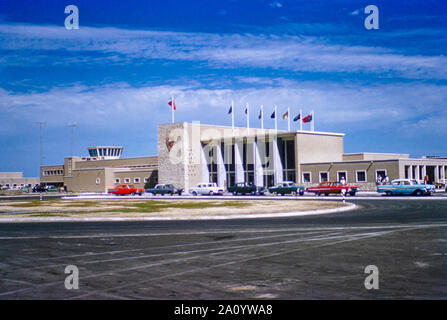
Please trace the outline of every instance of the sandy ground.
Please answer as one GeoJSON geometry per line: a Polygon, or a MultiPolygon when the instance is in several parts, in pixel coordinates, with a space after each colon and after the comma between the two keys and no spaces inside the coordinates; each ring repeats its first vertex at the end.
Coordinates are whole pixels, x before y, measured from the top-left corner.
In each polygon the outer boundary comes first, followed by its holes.
{"type": "Polygon", "coordinates": [[[191,200],[146,200],[126,201],[118,200],[57,200],[40,202],[36,201],[0,201],[0,218],[41,217],[80,217],[84,218],[99,217],[138,217],[195,218],[203,216],[253,215],[254,214],[299,212],[340,208],[347,205],[341,202],[327,201],[286,200],[282,201],[274,200],[191,200]],[[188,208],[187,205],[199,206],[203,205],[208,207],[202,208],[188,208]]]}

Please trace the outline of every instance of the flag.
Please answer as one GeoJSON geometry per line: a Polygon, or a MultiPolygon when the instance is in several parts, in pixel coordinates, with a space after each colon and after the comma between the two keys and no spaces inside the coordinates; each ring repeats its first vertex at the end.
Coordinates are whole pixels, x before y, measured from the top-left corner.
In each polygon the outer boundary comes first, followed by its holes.
{"type": "Polygon", "coordinates": [[[228,112],[228,114],[231,114],[232,112],[232,106],[230,106],[230,108],[228,112]]]}
{"type": "Polygon", "coordinates": [[[301,118],[301,114],[298,114],[293,120],[293,121],[297,121],[301,118]]]}
{"type": "Polygon", "coordinates": [[[260,109],[260,112],[258,118],[261,119],[262,117],[262,109],[260,109]]]}
{"type": "Polygon", "coordinates": [[[245,114],[248,114],[248,108],[245,109],[245,114]]]}
{"type": "Polygon", "coordinates": [[[288,115],[289,117],[288,111],[282,115],[283,120],[284,119],[288,118],[288,115]]]}
{"type": "Polygon", "coordinates": [[[271,118],[274,119],[276,116],[275,111],[271,114],[271,118]]]}
{"type": "Polygon", "coordinates": [[[312,121],[312,114],[309,114],[309,115],[305,117],[302,119],[303,123],[307,123],[312,121]]]}
{"type": "Polygon", "coordinates": [[[176,110],[175,100],[174,103],[172,100],[168,102],[168,106],[169,105],[174,109],[172,110],[176,110]]]}

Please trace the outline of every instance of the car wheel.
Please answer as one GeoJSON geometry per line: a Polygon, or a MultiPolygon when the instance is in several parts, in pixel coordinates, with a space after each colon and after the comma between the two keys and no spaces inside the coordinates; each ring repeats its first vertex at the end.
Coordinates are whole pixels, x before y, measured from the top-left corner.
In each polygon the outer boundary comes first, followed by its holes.
{"type": "Polygon", "coordinates": [[[211,190],[209,193],[210,196],[213,196],[214,194],[213,190],[212,192],[211,190]]]}
{"type": "Polygon", "coordinates": [[[355,196],[356,192],[357,191],[352,191],[349,193],[351,196],[355,196]]]}
{"type": "Polygon", "coordinates": [[[232,196],[237,196],[237,192],[235,191],[234,190],[232,194],[234,195],[232,196]]]}
{"type": "Polygon", "coordinates": [[[299,191],[299,195],[302,196],[304,195],[304,191],[300,190],[302,191],[299,191]]]}
{"type": "Polygon", "coordinates": [[[193,191],[192,194],[193,196],[197,196],[197,192],[193,191]]]}
{"type": "Polygon", "coordinates": [[[387,196],[392,196],[392,192],[390,191],[386,191],[385,194],[387,196]]]}
{"type": "Polygon", "coordinates": [[[423,194],[422,190],[416,190],[415,193],[416,196],[422,196],[423,194]]]}
{"type": "Polygon", "coordinates": [[[131,196],[135,196],[135,192],[131,192],[131,196]]]}

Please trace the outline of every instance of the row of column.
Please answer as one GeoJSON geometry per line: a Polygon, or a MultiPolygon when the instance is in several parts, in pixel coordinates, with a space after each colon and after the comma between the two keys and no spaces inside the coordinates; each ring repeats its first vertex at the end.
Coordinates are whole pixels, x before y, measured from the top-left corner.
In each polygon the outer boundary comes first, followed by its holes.
{"type": "MultiPolygon", "coordinates": [[[[264,186],[264,169],[260,151],[256,141],[252,141],[251,144],[253,148],[252,150],[254,166],[254,184],[258,186],[264,186]]],[[[245,174],[242,157],[243,153],[243,141],[235,141],[234,147],[235,183],[241,183],[245,181],[245,174]]],[[[278,146],[277,139],[272,139],[272,155],[274,183],[276,184],[283,181],[283,169],[278,146]]],[[[219,187],[225,187],[225,182],[227,178],[227,170],[226,172],[220,140],[215,147],[216,153],[217,177],[217,183],[219,187]]],[[[202,176],[203,182],[210,182],[209,179],[210,173],[208,169],[208,163],[204,148],[202,148],[202,176]]]]}
{"type": "MultiPolygon", "coordinates": [[[[409,165],[409,170],[408,175],[410,179],[423,180],[427,173],[426,169],[427,165],[409,165]],[[421,171],[422,168],[422,173],[421,171]]],[[[443,165],[434,165],[435,168],[434,173],[434,179],[436,183],[442,182],[446,179],[445,174],[446,168],[447,166],[443,165]]]]}

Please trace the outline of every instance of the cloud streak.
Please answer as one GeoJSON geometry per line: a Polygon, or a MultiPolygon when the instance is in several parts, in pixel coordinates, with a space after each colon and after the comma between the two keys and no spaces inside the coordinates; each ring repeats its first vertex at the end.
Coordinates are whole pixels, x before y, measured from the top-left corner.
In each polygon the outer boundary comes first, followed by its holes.
{"type": "Polygon", "coordinates": [[[410,55],[379,47],[357,46],[330,43],[324,39],[313,37],[242,34],[216,34],[175,32],[84,27],[78,30],[66,30],[62,27],[23,25],[0,25],[0,49],[4,53],[0,61],[9,66],[45,63],[45,58],[60,56],[58,60],[52,59],[52,64],[99,64],[104,63],[121,64],[160,60],[167,62],[185,61],[192,62],[195,67],[206,67],[227,69],[244,68],[266,68],[296,72],[362,73],[387,77],[391,76],[412,79],[447,79],[447,58],[443,56],[410,55]]]}

